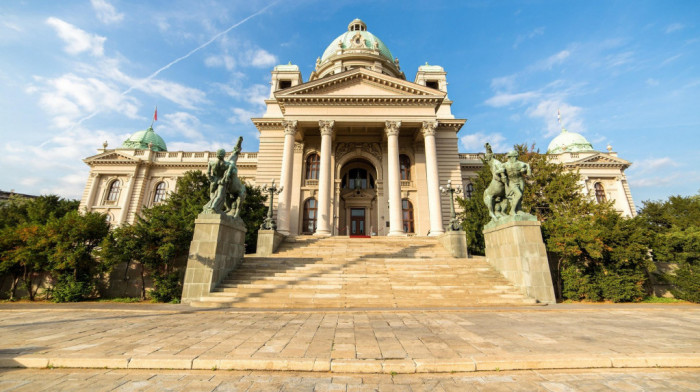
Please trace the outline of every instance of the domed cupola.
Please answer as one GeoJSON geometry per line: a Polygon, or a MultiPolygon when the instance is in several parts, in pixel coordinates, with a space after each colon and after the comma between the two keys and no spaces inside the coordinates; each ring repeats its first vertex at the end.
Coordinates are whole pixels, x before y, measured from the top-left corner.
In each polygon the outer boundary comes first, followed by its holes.
{"type": "Polygon", "coordinates": [[[162,137],[155,133],[152,127],[149,127],[148,129],[136,132],[123,142],[121,148],[132,149],[149,149],[149,145],[152,151],[167,151],[167,147],[162,137]]]}
{"type": "Polygon", "coordinates": [[[354,19],[348,26],[348,30],[331,42],[325,50],[322,56],[317,59],[316,68],[310,78],[312,80],[360,67],[369,69],[405,80],[405,76],[400,70],[398,59],[394,58],[387,46],[377,37],[367,30],[367,26],[361,19],[354,19]]]}
{"type": "Polygon", "coordinates": [[[583,152],[594,151],[592,145],[585,137],[578,133],[568,131],[564,128],[562,128],[562,133],[555,137],[549,144],[547,152],[549,154],[558,154],[566,152],[583,152]]]}

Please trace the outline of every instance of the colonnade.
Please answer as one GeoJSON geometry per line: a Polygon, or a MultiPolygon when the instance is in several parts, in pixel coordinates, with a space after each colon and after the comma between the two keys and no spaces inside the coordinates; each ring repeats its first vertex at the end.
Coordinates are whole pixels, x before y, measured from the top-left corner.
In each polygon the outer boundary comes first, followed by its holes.
{"type": "MultiPolygon", "coordinates": [[[[320,236],[330,236],[333,220],[331,214],[332,170],[331,166],[332,144],[335,121],[319,120],[319,129],[321,137],[320,166],[319,170],[318,193],[317,227],[315,235],[320,236]]],[[[402,121],[386,121],[384,131],[387,137],[388,169],[389,236],[405,236],[403,229],[402,203],[400,186],[399,137],[402,121]]],[[[427,188],[430,223],[430,235],[435,236],[444,233],[440,198],[437,156],[435,137],[437,122],[426,121],[422,123],[422,132],[424,139],[426,162],[427,188]]],[[[284,121],[284,140],[280,183],[284,187],[278,201],[278,230],[287,236],[290,232],[290,220],[289,215],[291,199],[293,168],[294,139],[297,129],[297,121],[284,121]]]]}

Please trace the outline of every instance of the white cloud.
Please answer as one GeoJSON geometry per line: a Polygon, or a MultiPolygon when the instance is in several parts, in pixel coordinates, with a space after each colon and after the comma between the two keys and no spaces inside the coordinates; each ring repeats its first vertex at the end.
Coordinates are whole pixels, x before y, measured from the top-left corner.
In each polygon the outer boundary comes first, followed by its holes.
{"type": "Polygon", "coordinates": [[[264,85],[260,84],[254,84],[246,89],[246,101],[252,104],[257,105],[265,105],[264,100],[269,98],[269,86],[264,85]]]}
{"type": "Polygon", "coordinates": [[[652,86],[657,86],[659,85],[659,81],[655,79],[651,78],[649,78],[644,82],[648,85],[654,87],[652,86]]]}
{"type": "Polygon", "coordinates": [[[563,50],[545,59],[534,64],[531,68],[533,70],[550,70],[556,65],[563,63],[572,53],[568,50],[563,50]]]}
{"type": "Polygon", "coordinates": [[[666,27],[665,32],[667,34],[677,31],[681,30],[685,27],[683,24],[679,23],[673,23],[666,27]]]}
{"type": "Polygon", "coordinates": [[[122,21],[124,17],[124,13],[118,13],[114,7],[114,6],[109,3],[105,0],[90,0],[93,7],[99,20],[106,24],[116,23],[122,21]]]}
{"type": "Polygon", "coordinates": [[[194,115],[184,112],[177,112],[173,113],[170,113],[163,116],[163,124],[159,127],[159,131],[165,134],[183,136],[190,139],[203,139],[203,134],[198,129],[201,125],[199,119],[194,115]]]}
{"type": "Polygon", "coordinates": [[[195,109],[196,105],[202,103],[206,102],[206,94],[199,89],[188,87],[178,83],[162,80],[152,79],[141,82],[137,82],[134,88],[151,94],[158,95],[171,101],[187,109],[195,109]]]}
{"type": "Polygon", "coordinates": [[[251,66],[264,68],[276,65],[278,62],[277,57],[263,49],[256,49],[247,51],[246,56],[247,64],[251,65],[251,66]]]}
{"type": "Polygon", "coordinates": [[[259,113],[247,110],[240,108],[232,108],[233,116],[228,119],[228,121],[234,124],[250,124],[250,118],[257,117],[261,114],[259,113]]]}
{"type": "Polygon", "coordinates": [[[629,63],[633,61],[634,52],[630,51],[626,51],[628,52],[624,52],[612,55],[607,56],[606,59],[609,67],[615,67],[629,63]]]}
{"type": "Polygon", "coordinates": [[[104,51],[104,43],[107,38],[91,34],[68,23],[60,19],[53,17],[49,17],[45,22],[54,28],[60,38],[68,45],[63,49],[70,54],[77,54],[88,51],[97,56],[102,56],[104,51]]]}
{"type": "Polygon", "coordinates": [[[558,99],[546,99],[539,102],[537,105],[529,107],[525,113],[532,118],[539,118],[544,121],[546,129],[544,136],[549,137],[556,135],[560,132],[562,126],[573,132],[585,132],[585,128],[580,117],[582,111],[581,107],[570,105],[558,99]],[[561,113],[562,125],[559,125],[557,118],[558,109],[561,113]]]}
{"type": "Polygon", "coordinates": [[[16,32],[22,32],[23,30],[19,25],[8,21],[2,21],[2,26],[7,28],[16,32]]]}
{"type": "Polygon", "coordinates": [[[491,88],[494,90],[501,90],[510,91],[515,88],[515,83],[516,75],[510,75],[506,76],[491,79],[491,88]]]}
{"type": "Polygon", "coordinates": [[[651,158],[642,160],[635,162],[631,168],[635,172],[644,173],[666,168],[673,167],[678,167],[679,164],[669,157],[664,157],[660,158],[651,158]]]}
{"type": "Polygon", "coordinates": [[[41,91],[39,105],[50,114],[54,116],[53,121],[54,126],[61,128],[67,128],[74,125],[75,121],[86,113],[91,113],[97,111],[115,112],[131,118],[137,118],[139,103],[135,98],[122,95],[115,84],[105,82],[96,78],[86,78],[71,74],[66,74],[57,78],[45,80],[45,86],[36,90],[41,91]]]}
{"type": "Polygon", "coordinates": [[[532,91],[512,94],[508,93],[500,93],[492,97],[485,101],[485,104],[494,107],[501,107],[510,105],[516,103],[520,104],[528,102],[540,96],[540,93],[532,91]]]}
{"type": "Polygon", "coordinates": [[[206,58],[204,62],[207,67],[224,67],[229,71],[233,70],[236,64],[235,60],[232,56],[225,54],[227,55],[214,56],[210,56],[206,58]]]}
{"type": "Polygon", "coordinates": [[[488,141],[495,152],[506,152],[510,149],[505,143],[505,137],[499,133],[486,134],[482,132],[472,134],[468,134],[459,138],[464,148],[469,152],[478,152],[485,151],[484,146],[488,141]]]}
{"type": "Polygon", "coordinates": [[[519,35],[516,39],[513,45],[513,48],[516,49],[523,42],[527,40],[532,39],[540,35],[544,34],[545,28],[546,27],[537,27],[532,31],[526,34],[519,35]]]}
{"type": "Polygon", "coordinates": [[[677,55],[670,57],[664,60],[660,65],[662,67],[669,64],[682,56],[682,54],[677,54],[677,55]]]}

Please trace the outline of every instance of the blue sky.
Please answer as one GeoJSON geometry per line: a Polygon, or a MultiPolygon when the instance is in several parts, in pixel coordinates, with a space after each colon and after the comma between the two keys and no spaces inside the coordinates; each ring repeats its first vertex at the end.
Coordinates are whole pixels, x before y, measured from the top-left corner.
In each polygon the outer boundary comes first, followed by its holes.
{"type": "Polygon", "coordinates": [[[167,142],[169,151],[213,150],[222,146],[230,148],[238,135],[244,136],[244,151],[258,150],[257,131],[248,118],[263,114],[272,66],[290,61],[299,66],[306,81],[317,59],[332,40],[345,31],[350,20],[360,17],[399,59],[408,80],[412,81],[419,66],[427,62],[443,66],[448,73],[448,92],[455,117],[469,119],[459,134],[461,152],[479,152],[486,140],[503,152],[516,143],[534,143],[543,151],[559,130],[555,112],[560,108],[565,128],[585,135],[597,150],[604,151],[608,143],[623,158],[634,162],[627,172],[635,202],[697,193],[700,188],[700,2],[696,1],[313,1],[256,1],[175,0],[139,2],[128,0],[4,0],[0,8],[0,189],[32,194],[55,193],[68,198],[80,198],[89,170],[81,159],[94,154],[106,139],[111,147],[119,146],[131,133],[148,127],[156,104],[160,117],[154,128],[167,142]]]}

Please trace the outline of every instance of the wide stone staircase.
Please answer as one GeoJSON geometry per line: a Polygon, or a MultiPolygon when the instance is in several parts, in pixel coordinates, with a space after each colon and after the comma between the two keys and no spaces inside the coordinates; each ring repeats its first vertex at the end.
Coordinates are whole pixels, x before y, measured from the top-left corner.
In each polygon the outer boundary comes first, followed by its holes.
{"type": "Polygon", "coordinates": [[[343,237],[318,238],[303,236],[283,243],[272,257],[245,257],[243,263],[209,295],[191,303],[196,307],[220,307],[274,309],[393,308],[443,308],[504,305],[533,305],[536,301],[523,295],[481,257],[458,259],[451,256],[434,237],[376,237],[365,239],[355,239],[343,237]]]}

